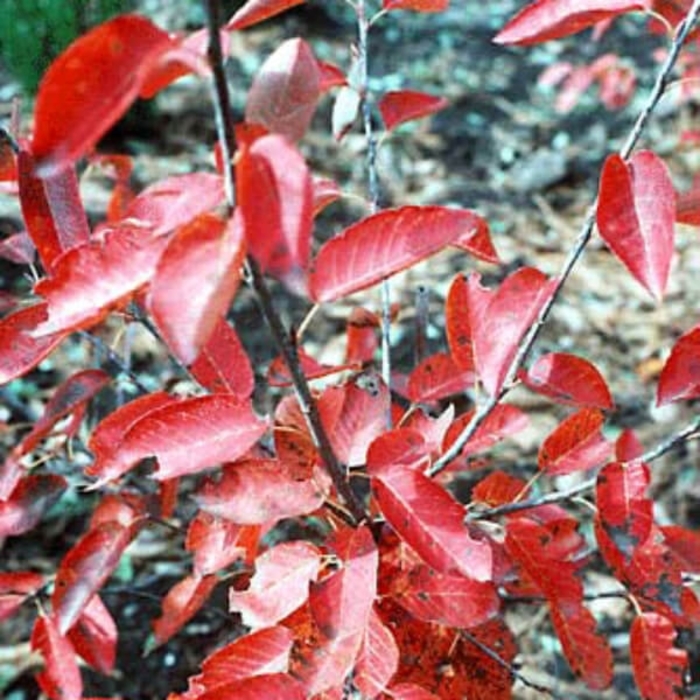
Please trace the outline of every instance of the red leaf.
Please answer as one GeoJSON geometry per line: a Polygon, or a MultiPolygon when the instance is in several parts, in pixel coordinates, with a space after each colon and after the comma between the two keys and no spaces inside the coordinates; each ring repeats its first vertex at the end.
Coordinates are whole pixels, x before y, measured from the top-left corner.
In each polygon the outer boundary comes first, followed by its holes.
{"type": "Polygon", "coordinates": [[[262,125],[270,131],[284,136],[293,142],[301,139],[308,127],[315,111],[320,92],[320,83],[321,77],[317,62],[308,44],[300,38],[284,41],[264,63],[254,80],[246,101],[245,118],[247,122],[262,125]]]}
{"type": "MultiPolygon", "coordinates": [[[[0,240],[0,258],[4,259],[19,265],[29,265],[34,263],[36,254],[35,246],[26,231],[21,231],[10,235],[0,240]]],[[[3,292],[3,297],[10,298],[12,295],[8,292],[3,292]]],[[[3,307],[1,310],[6,311],[3,307]]]]}
{"type": "Polygon", "coordinates": [[[360,693],[367,697],[375,697],[384,690],[398,669],[399,650],[393,635],[389,629],[382,621],[373,608],[370,613],[366,633],[353,672],[353,681],[360,693]]]}
{"type": "Polygon", "coordinates": [[[550,353],[540,357],[537,361],[527,372],[519,375],[523,382],[532,390],[565,405],[599,408],[604,410],[613,408],[613,401],[607,385],[601,374],[593,364],[583,358],[566,353],[550,353]]]}
{"type": "MultiPolygon", "coordinates": [[[[349,369],[357,369],[357,364],[331,365],[322,364],[306,353],[302,347],[297,347],[297,358],[302,371],[307,380],[316,379],[343,372],[349,369]]],[[[267,375],[268,384],[272,387],[293,387],[294,381],[285,361],[284,357],[280,355],[273,359],[268,368],[267,375]]]]}
{"type": "Polygon", "coordinates": [[[598,474],[596,486],[596,501],[600,522],[618,550],[629,563],[636,551],[650,536],[653,524],[653,501],[647,496],[646,491],[650,484],[649,466],[641,462],[624,463],[614,462],[604,467],[598,474]]]}
{"type": "MultiPolygon", "coordinates": [[[[158,56],[149,67],[150,69],[143,79],[139,91],[139,97],[149,99],[183,76],[193,73],[200,75],[208,75],[211,71],[207,56],[209,41],[209,33],[206,28],[175,38],[173,47],[158,56]]],[[[222,55],[227,56],[230,49],[230,35],[225,31],[219,31],[222,55]]]]}
{"type": "Polygon", "coordinates": [[[83,700],[83,688],[82,681],[74,650],[69,640],[59,632],[58,626],[54,618],[42,614],[36,619],[31,638],[31,647],[40,653],[44,660],[45,669],[36,675],[36,679],[42,690],[53,700],[83,700]]]}
{"type": "Polygon", "coordinates": [[[610,249],[627,268],[634,277],[658,300],[662,299],[667,284],[674,247],[675,193],[668,170],[664,162],[650,151],[637,152],[627,163],[618,155],[612,155],[607,158],[602,171],[597,212],[597,221],[601,236],[610,249]]]}
{"type": "Polygon", "coordinates": [[[389,92],[383,95],[378,106],[387,130],[391,131],[399,124],[431,115],[447,106],[449,101],[445,98],[431,95],[425,93],[407,90],[389,92]]]}
{"type": "Polygon", "coordinates": [[[45,514],[58,500],[67,487],[67,482],[63,477],[51,474],[31,474],[21,479],[12,491],[7,500],[0,500],[0,540],[6,537],[20,535],[33,529],[45,514]]]}
{"type": "Polygon", "coordinates": [[[193,567],[196,574],[201,577],[218,572],[239,559],[252,563],[255,557],[261,530],[259,526],[241,526],[223,518],[219,518],[205,512],[200,512],[189,524],[184,548],[193,554],[193,567]]]}
{"type": "Polygon", "coordinates": [[[33,330],[45,320],[47,315],[47,306],[44,302],[14,311],[0,321],[0,384],[6,383],[27,373],[53,351],[69,333],[62,331],[38,338],[33,337],[33,330]]]}
{"type": "Polygon", "coordinates": [[[333,202],[343,196],[343,192],[334,180],[327,178],[317,178],[313,180],[313,216],[315,217],[324,209],[333,202]]]}
{"type": "Polygon", "coordinates": [[[563,475],[590,469],[604,463],[611,455],[613,446],[603,436],[600,431],[605,419],[602,413],[597,409],[584,408],[567,418],[545,439],[540,448],[538,456],[538,468],[550,476],[563,475]]]}
{"type": "Polygon", "coordinates": [[[148,297],[148,308],[164,339],[175,355],[186,365],[194,362],[210,338],[215,328],[225,315],[239,285],[241,269],[245,256],[242,223],[235,215],[226,222],[211,214],[202,214],[176,231],[159,259],[148,297]]]}
{"type": "Polygon", "coordinates": [[[37,445],[52,429],[59,420],[67,415],[85,408],[85,404],[106,385],[111,381],[109,375],[101,370],[84,370],[73,375],[58,387],[46,406],[43,415],[35,423],[32,429],[13,450],[13,454],[20,456],[28,453],[34,449],[37,445]]]}
{"type": "Polygon", "coordinates": [[[311,587],[310,606],[315,622],[323,634],[330,639],[338,640],[343,637],[357,637],[357,652],[366,631],[376,595],[378,560],[378,552],[370,531],[365,525],[355,530],[345,528],[337,533],[332,543],[341,562],[339,569],[311,587]]]}
{"type": "Polygon", "coordinates": [[[41,337],[68,330],[72,331],[94,325],[106,317],[112,308],[127,302],[133,294],[150,280],[161,252],[166,242],[164,238],[153,238],[151,234],[140,229],[124,227],[108,230],[102,240],[95,240],[70,250],[57,259],[52,276],[38,282],[34,290],[46,299],[48,307],[48,319],[33,330],[34,336],[41,337]]]}
{"type": "Polygon", "coordinates": [[[346,355],[345,359],[347,363],[357,363],[364,364],[372,361],[378,346],[377,330],[380,326],[380,320],[376,314],[363,307],[354,307],[348,317],[346,329],[347,343],[346,355]]]}
{"type": "Polygon", "coordinates": [[[411,683],[400,683],[391,687],[389,691],[391,697],[395,700],[440,700],[437,696],[421,687],[411,683]]]}
{"type": "Polygon", "coordinates": [[[440,572],[449,573],[456,570],[478,581],[489,581],[492,574],[492,560],[490,544],[486,541],[473,539],[464,524],[464,509],[442,488],[420,472],[397,465],[370,471],[375,488],[375,494],[382,511],[388,522],[398,535],[416,551],[426,563],[440,572]]]}
{"type": "Polygon", "coordinates": [[[522,480],[512,476],[502,471],[494,471],[474,486],[471,496],[473,502],[480,502],[485,504],[490,507],[494,507],[513,502],[516,498],[524,496],[527,491],[527,484],[522,480]]]}
{"type": "Polygon", "coordinates": [[[397,209],[385,210],[370,216],[351,226],[322,246],[314,261],[311,279],[311,295],[316,302],[331,301],[366,288],[428,257],[458,240],[476,232],[483,220],[471,211],[435,206],[418,207],[406,206],[397,209]]]}
{"type": "Polygon", "coordinates": [[[563,37],[580,31],[601,21],[632,11],[644,11],[650,8],[650,0],[536,0],[531,2],[510,20],[494,39],[495,43],[527,45],[563,37]]]}
{"type": "Polygon", "coordinates": [[[249,700],[266,700],[274,698],[274,700],[306,700],[307,698],[302,687],[298,681],[286,674],[278,673],[274,674],[268,674],[245,678],[219,686],[200,695],[196,695],[197,700],[249,700]]]}
{"type": "Polygon", "coordinates": [[[136,15],[121,15],[99,26],[78,38],[54,61],[42,79],[37,96],[35,110],[35,128],[32,149],[42,176],[49,175],[81,157],[96,144],[99,139],[124,113],[137,96],[142,82],[153,61],[172,45],[168,34],[143,17],[136,15]]]}
{"type": "Polygon", "coordinates": [[[368,449],[372,441],[384,431],[390,404],[390,392],[376,374],[361,375],[341,386],[334,386],[327,389],[319,399],[319,406],[324,424],[337,457],[345,464],[351,466],[361,465],[365,463],[368,449]],[[331,411],[327,413],[326,408],[331,404],[331,411]]]}
{"type": "Polygon", "coordinates": [[[306,0],[248,0],[244,5],[237,10],[225,26],[225,30],[239,30],[263,21],[290,8],[303,3],[306,0]]]}
{"type": "Polygon", "coordinates": [[[115,569],[123,553],[135,534],[132,528],[123,525],[115,521],[111,521],[92,528],[76,543],[62,559],[57,572],[54,591],[52,597],[52,603],[58,629],[65,634],[76,622],[85,609],[92,596],[99,590],[115,569]]]}
{"type": "Polygon", "coordinates": [[[50,271],[55,260],[65,251],[89,240],[90,235],[86,215],[80,197],[77,177],[74,168],[68,168],[46,179],[40,179],[34,172],[35,165],[33,157],[28,151],[22,150],[18,156],[18,182],[22,214],[29,234],[45,269],[50,271]]]}
{"type": "Polygon", "coordinates": [[[700,326],[692,329],[680,337],[674,345],[660,375],[657,391],[657,405],[661,406],[667,403],[679,400],[697,398],[700,394],[700,326]]]}
{"type": "Polygon", "coordinates": [[[495,396],[499,394],[523,337],[535,321],[541,309],[551,296],[557,284],[556,279],[550,279],[535,268],[523,268],[511,274],[494,291],[480,286],[480,274],[471,274],[468,280],[469,322],[473,336],[474,360],[479,378],[489,394],[495,396]]]}
{"type": "Polygon", "coordinates": [[[73,645],[77,653],[92,667],[104,674],[111,674],[115,665],[117,646],[117,630],[116,623],[98,595],[93,595],[74,626],[70,629],[67,636],[73,645]]]}
{"type": "Polygon", "coordinates": [[[315,468],[312,478],[300,479],[286,463],[271,459],[267,460],[248,460],[224,466],[220,479],[207,481],[196,495],[196,501],[203,510],[217,516],[226,518],[238,524],[246,525],[265,524],[288,518],[309,514],[322,506],[330,488],[329,478],[323,470],[315,468]]]}
{"type": "Polygon", "coordinates": [[[168,591],[162,602],[162,615],[154,621],[153,626],[156,647],[163,644],[179,631],[198,611],[208,599],[212,591],[218,582],[218,578],[213,575],[201,577],[194,575],[190,575],[180,581],[168,591]]]}
{"type": "Polygon", "coordinates": [[[469,322],[468,301],[469,303],[467,280],[461,273],[455,277],[450,287],[445,304],[445,321],[448,344],[451,356],[457,366],[464,370],[473,371],[474,365],[471,327],[469,322]]]}
{"type": "Polygon", "coordinates": [[[671,622],[663,616],[655,613],[643,613],[634,618],[630,631],[630,653],[635,681],[642,696],[647,700],[680,700],[686,695],[683,691],[685,674],[688,662],[687,652],[672,646],[676,637],[676,632],[671,622]]]}
{"type": "Polygon", "coordinates": [[[133,421],[133,410],[127,410],[130,404],[110,415],[109,427],[122,427],[124,431],[119,441],[106,446],[101,435],[97,446],[91,439],[91,448],[96,454],[96,461],[86,472],[99,477],[99,483],[116,479],[145,457],[154,456],[158,462],[158,470],[153,477],[162,480],[197,472],[220,463],[237,459],[244,455],[265,431],[267,423],[254,414],[249,403],[241,403],[233,396],[218,394],[165,403],[133,421]],[[120,420],[122,410],[124,421],[120,420]]]}
{"type": "Polygon", "coordinates": [[[582,679],[587,686],[595,690],[603,690],[611,684],[613,676],[612,668],[613,662],[611,649],[605,636],[597,633],[595,619],[589,610],[583,606],[565,606],[554,603],[550,605],[550,614],[554,628],[561,643],[564,654],[573,671],[582,679]]]}
{"type": "MultiPolygon", "coordinates": [[[[696,226],[700,225],[700,177],[696,176],[693,180],[690,190],[678,194],[676,200],[676,221],[687,225],[696,226]]],[[[684,11],[683,16],[686,16],[684,11]]]]}
{"type": "Polygon", "coordinates": [[[195,361],[189,368],[192,375],[201,385],[213,393],[226,393],[231,394],[242,401],[251,397],[255,387],[255,377],[247,354],[235,330],[225,319],[221,319],[212,332],[207,343],[201,350],[195,361]]]}
{"type": "Polygon", "coordinates": [[[0,621],[6,620],[13,616],[16,612],[23,604],[28,597],[36,593],[44,584],[44,577],[40,574],[27,571],[17,571],[15,572],[0,572],[0,621]]]}
{"type": "Polygon", "coordinates": [[[462,575],[440,573],[420,564],[404,574],[400,574],[394,582],[395,598],[398,603],[418,619],[456,628],[473,628],[486,622],[497,614],[499,609],[499,598],[494,584],[489,581],[477,581],[462,575]]]}
{"type": "Polygon", "coordinates": [[[284,673],[288,670],[289,658],[293,643],[292,633],[286,628],[279,625],[247,634],[217,650],[205,659],[202,665],[202,674],[191,679],[191,685],[200,686],[209,690],[244,678],[276,673],[284,673]]]}
{"type": "Polygon", "coordinates": [[[241,592],[230,588],[229,595],[230,612],[240,612],[244,624],[255,629],[274,625],[289,615],[306,602],[309,594],[309,582],[317,579],[321,562],[321,555],[316,547],[306,542],[298,541],[275,545],[256,560],[256,571],[247,590],[241,592]]]}
{"type": "MultiPolygon", "coordinates": [[[[528,427],[529,419],[525,413],[514,406],[507,404],[498,404],[490,414],[483,422],[463,448],[461,455],[462,460],[470,455],[486,450],[504,439],[528,427]]],[[[446,433],[442,447],[444,452],[449,449],[474,416],[474,409],[457,418],[450,426],[446,433]]],[[[455,459],[457,466],[462,462],[455,459]]]]}
{"type": "Polygon", "coordinates": [[[217,207],[225,200],[222,176],[210,173],[197,172],[188,174],[168,177],[151,185],[142,191],[130,204],[126,213],[126,220],[135,219],[140,224],[151,228],[154,235],[167,233],[190,222],[196,217],[217,207]]]}
{"type": "Polygon", "coordinates": [[[683,570],[695,573],[700,573],[700,532],[684,528],[678,525],[661,526],[665,544],[672,550],[674,554],[682,563],[683,570]]]}
{"type": "Polygon", "coordinates": [[[430,402],[442,399],[455,394],[461,394],[473,387],[475,376],[473,370],[461,370],[449,354],[437,353],[424,359],[409,375],[407,389],[408,398],[415,403],[430,402]]]}
{"type": "Polygon", "coordinates": [[[249,249],[263,271],[281,279],[294,291],[301,291],[305,289],[313,223],[313,187],[310,173],[301,154],[281,136],[272,134],[257,139],[240,153],[236,165],[237,194],[249,249]]]}
{"type": "Polygon", "coordinates": [[[408,428],[398,428],[384,432],[375,439],[370,446],[367,453],[367,464],[369,472],[374,472],[386,467],[399,464],[406,468],[419,470],[426,466],[429,456],[428,447],[422,433],[416,429],[408,428]]]}
{"type": "Polygon", "coordinates": [[[449,0],[383,0],[382,7],[386,10],[408,10],[425,13],[434,12],[440,12],[446,10],[449,6],[449,0]]]}

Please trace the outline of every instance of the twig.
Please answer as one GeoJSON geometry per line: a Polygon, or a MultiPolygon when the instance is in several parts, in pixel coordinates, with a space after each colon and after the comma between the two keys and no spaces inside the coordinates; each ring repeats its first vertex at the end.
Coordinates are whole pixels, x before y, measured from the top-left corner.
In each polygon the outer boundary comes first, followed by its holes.
{"type": "MultiPolygon", "coordinates": [[[[379,207],[379,183],[377,169],[377,142],[373,129],[372,115],[369,86],[368,59],[368,38],[370,23],[367,18],[364,0],[357,0],[355,7],[358,25],[358,51],[357,62],[358,87],[361,97],[361,101],[364,130],[367,147],[367,170],[370,205],[370,213],[375,214],[379,207]]],[[[384,279],[381,285],[381,297],[382,315],[381,319],[382,373],[382,378],[387,387],[391,388],[391,293],[389,279],[384,279]]],[[[388,411],[388,426],[391,427],[391,411],[388,411]]]]}
{"type": "MultiPolygon", "coordinates": [[[[477,514],[469,515],[469,520],[479,520],[491,518],[575,498],[594,489],[598,480],[594,477],[566,490],[555,492],[531,499],[502,505],[477,514]]],[[[700,437],[700,417],[680,431],[643,454],[638,460],[649,464],[669,452],[676,447],[692,439],[700,437]]]]}
{"type": "MultiPolygon", "coordinates": [[[[463,448],[483,422],[508,392],[518,371],[528,356],[549,314],[572,270],[580,258],[592,235],[595,224],[598,200],[597,196],[589,209],[574,246],[567,257],[560,272],[553,292],[541,309],[537,319],[521,342],[518,351],[511,364],[501,391],[481,405],[470,422],[458,437],[449,450],[436,461],[427,472],[432,477],[444,469],[447,464],[460,454],[463,448]]],[[[628,158],[639,140],[648,122],[662,95],[683,44],[700,13],[700,0],[695,0],[683,21],[679,25],[667,56],[659,71],[652,91],[619,153],[623,159],[628,158]]]]}
{"type": "MultiPolygon", "coordinates": [[[[366,521],[368,517],[362,502],[349,483],[346,468],[337,458],[321,421],[320,415],[301,367],[296,346],[275,308],[272,297],[259,267],[254,259],[249,256],[246,265],[247,276],[254,290],[266,321],[271,330],[275,342],[291,374],[297,398],[315,444],[326,466],[338,493],[347,506],[355,522],[366,521]]],[[[225,74],[219,32],[219,0],[204,0],[209,38],[208,56],[213,74],[213,99],[215,107],[217,130],[223,153],[225,186],[229,214],[232,215],[235,205],[235,182],[232,158],[235,148],[235,137],[227,82],[225,74]]]]}
{"type": "Polygon", "coordinates": [[[524,676],[496,652],[465,630],[460,630],[461,637],[475,646],[483,653],[507,671],[511,677],[518,680],[526,686],[555,699],[556,697],[554,691],[547,687],[541,685],[530,680],[524,676]]]}

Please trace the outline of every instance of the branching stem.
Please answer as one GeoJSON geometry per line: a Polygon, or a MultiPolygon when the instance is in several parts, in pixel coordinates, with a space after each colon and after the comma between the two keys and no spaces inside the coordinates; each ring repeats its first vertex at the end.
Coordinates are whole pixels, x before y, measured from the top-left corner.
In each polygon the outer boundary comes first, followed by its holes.
{"type": "MultiPolygon", "coordinates": [[[[468,441],[509,391],[519,370],[529,354],[549,314],[572,270],[581,257],[592,235],[596,219],[597,197],[588,211],[573,248],[567,257],[557,278],[557,283],[553,293],[541,309],[537,319],[521,342],[507,374],[502,390],[498,395],[491,397],[480,406],[471,420],[448,451],[443,454],[427,471],[430,476],[434,476],[444,469],[447,464],[459,455],[468,441]]],[[[623,159],[627,159],[637,144],[664,91],[683,44],[700,13],[700,0],[695,0],[683,21],[679,24],[667,56],[658,73],[652,90],[619,153],[623,159]]]]}
{"type": "MultiPolygon", "coordinates": [[[[296,345],[277,312],[269,289],[257,262],[249,255],[246,265],[247,277],[255,292],[263,314],[273,336],[274,341],[291,374],[297,398],[315,444],[338,493],[345,503],[355,524],[368,519],[363,503],[351,487],[347,477],[347,469],[336,456],[327,433],[323,426],[318,409],[300,364],[296,345]]],[[[228,89],[219,34],[219,0],[205,0],[209,41],[208,55],[213,74],[213,99],[215,110],[217,131],[223,155],[225,186],[229,215],[233,214],[235,203],[235,184],[233,160],[235,149],[235,136],[228,89]]]]}

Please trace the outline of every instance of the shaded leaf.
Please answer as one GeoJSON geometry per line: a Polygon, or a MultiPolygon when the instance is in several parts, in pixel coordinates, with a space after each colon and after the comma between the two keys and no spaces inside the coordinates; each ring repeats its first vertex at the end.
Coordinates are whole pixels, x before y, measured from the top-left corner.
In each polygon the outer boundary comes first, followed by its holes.
{"type": "Polygon", "coordinates": [[[77,654],[91,666],[103,674],[111,674],[115,666],[117,647],[117,629],[116,624],[110,613],[98,595],[93,595],[73,627],[69,630],[67,635],[77,654]]]}
{"type": "Polygon", "coordinates": [[[20,480],[6,500],[0,500],[0,539],[10,536],[16,536],[32,530],[51,507],[55,504],[66,489],[68,484],[63,477],[52,474],[29,474],[20,480]]]}
{"type": "Polygon", "coordinates": [[[16,612],[24,603],[27,598],[37,592],[44,584],[44,577],[40,574],[28,571],[16,571],[12,572],[0,572],[0,622],[13,616],[16,612]]]}
{"type": "Polygon", "coordinates": [[[241,400],[250,399],[255,387],[255,378],[249,358],[235,330],[223,317],[214,328],[207,343],[202,348],[195,361],[190,365],[189,370],[194,378],[204,387],[213,393],[228,393],[241,400]]]}
{"type": "Polygon", "coordinates": [[[549,353],[539,358],[529,370],[520,374],[520,378],[531,390],[551,398],[559,403],[584,407],[600,408],[604,410],[613,408],[613,401],[607,385],[597,368],[586,359],[566,353],[549,353]]]}
{"type": "Polygon", "coordinates": [[[102,320],[115,307],[126,303],[137,290],[150,281],[159,257],[166,242],[163,238],[153,238],[148,232],[135,228],[124,227],[108,230],[102,240],[95,240],[72,249],[62,255],[56,260],[52,276],[39,281],[35,287],[36,293],[44,297],[47,303],[48,318],[33,330],[34,337],[46,336],[64,331],[72,331],[92,326],[102,320]]]}
{"type": "Polygon", "coordinates": [[[315,467],[312,478],[302,479],[297,476],[294,469],[282,461],[257,459],[224,465],[220,479],[207,481],[194,497],[203,510],[242,525],[250,525],[270,523],[281,519],[305,515],[316,510],[322,506],[330,488],[329,478],[323,470],[315,467]]]}
{"type": "Polygon", "coordinates": [[[277,544],[256,559],[256,570],[246,591],[229,590],[229,608],[231,612],[239,612],[245,625],[257,629],[274,625],[304,604],[309,596],[309,583],[317,578],[321,562],[321,555],[316,547],[303,541],[277,544]]]}
{"type": "Polygon", "coordinates": [[[271,134],[256,139],[253,144],[241,151],[236,163],[237,198],[244,225],[246,239],[250,252],[257,261],[262,270],[284,281],[291,290],[301,292],[305,291],[313,222],[313,185],[309,170],[301,154],[282,136],[271,134]]]}
{"type": "Polygon", "coordinates": [[[180,630],[198,611],[207,600],[218,581],[217,577],[213,575],[201,577],[194,575],[189,575],[181,580],[170,589],[162,600],[162,615],[153,622],[153,627],[156,647],[162,645],[180,630]]]}
{"type": "Polygon", "coordinates": [[[456,570],[478,581],[487,581],[491,579],[492,571],[491,549],[487,541],[473,539],[464,524],[464,509],[442,488],[420,472],[399,465],[370,470],[377,500],[387,521],[400,537],[414,549],[426,563],[440,572],[447,573],[456,570]]]}
{"type": "Polygon", "coordinates": [[[645,700],[679,700],[684,697],[684,677],[688,662],[687,651],[672,646],[677,634],[669,619],[654,613],[642,613],[633,620],[630,631],[630,653],[635,681],[640,692],[645,700]]]}
{"type": "Polygon", "coordinates": [[[468,280],[469,322],[473,336],[474,360],[479,378],[488,393],[494,397],[500,392],[511,364],[517,353],[519,344],[554,291],[557,281],[548,277],[534,268],[522,268],[511,274],[494,290],[481,287],[479,274],[471,274],[468,280]]]}
{"type": "Polygon", "coordinates": [[[234,14],[225,26],[226,30],[239,30],[263,21],[290,8],[303,3],[306,0],[247,0],[234,14]]]}
{"type": "Polygon", "coordinates": [[[593,468],[607,461],[612,453],[613,445],[603,437],[600,431],[605,419],[603,415],[598,409],[584,408],[562,421],[553,432],[549,434],[542,444],[538,454],[538,468],[551,476],[568,474],[593,468]]]}
{"type": "Polygon", "coordinates": [[[338,199],[343,196],[343,192],[334,180],[327,178],[317,178],[313,180],[313,216],[315,217],[326,207],[338,199]]]}
{"type": "Polygon", "coordinates": [[[96,455],[95,462],[86,472],[99,478],[100,483],[118,478],[141,460],[153,455],[158,461],[158,470],[153,477],[162,480],[197,472],[220,463],[239,459],[250,449],[266,430],[267,422],[255,415],[249,402],[241,403],[233,396],[216,394],[166,403],[162,398],[155,400],[156,405],[163,400],[163,404],[133,420],[133,408],[120,415],[122,408],[110,415],[109,429],[122,427],[124,431],[119,441],[106,445],[100,432],[97,446],[93,435],[90,445],[96,455]]]}
{"type": "Polygon", "coordinates": [[[435,206],[406,206],[396,209],[385,210],[370,216],[351,226],[322,246],[314,261],[310,284],[312,298],[318,302],[331,301],[366,288],[434,254],[446,246],[475,233],[483,220],[471,211],[435,206]]]}
{"type": "Polygon", "coordinates": [[[495,43],[525,45],[539,43],[576,33],[601,21],[632,11],[643,11],[649,8],[650,2],[646,0],[536,0],[527,5],[510,20],[494,39],[495,43]]]}
{"type": "Polygon", "coordinates": [[[438,696],[412,683],[398,683],[400,684],[390,686],[390,696],[396,700],[439,700],[438,696]]]}
{"type": "Polygon", "coordinates": [[[186,365],[194,362],[225,315],[239,285],[245,254],[242,223],[235,215],[226,222],[211,214],[202,214],[175,232],[159,259],[149,291],[147,302],[149,310],[165,341],[176,356],[186,365]]]}
{"type": "Polygon", "coordinates": [[[659,377],[656,401],[659,406],[678,400],[695,398],[700,395],[700,327],[695,327],[680,337],[675,343],[659,377]]]}
{"type": "Polygon", "coordinates": [[[135,534],[131,528],[114,521],[103,523],[87,531],[62,559],[56,574],[52,603],[58,629],[64,634],[75,624],[85,609],[93,595],[99,590],[115,569],[123,553],[135,534]]]}
{"type": "Polygon", "coordinates": [[[597,223],[602,238],[613,253],[628,269],[633,276],[658,300],[662,299],[667,284],[674,247],[675,193],[668,169],[662,160],[649,150],[636,153],[627,163],[618,154],[607,157],[602,171],[597,212],[597,223]]]}
{"type": "Polygon", "coordinates": [[[387,130],[390,131],[405,122],[425,117],[435,113],[448,105],[448,100],[443,97],[435,96],[420,92],[407,90],[387,92],[381,97],[378,107],[387,130]]]}
{"type": "Polygon", "coordinates": [[[665,543],[681,561],[684,570],[695,573],[700,573],[700,532],[699,532],[675,525],[661,526],[665,543]]]}
{"type": "Polygon", "coordinates": [[[172,45],[169,35],[146,18],[136,15],[120,15],[100,25],[78,38],[52,63],[40,83],[35,106],[35,124],[32,148],[41,176],[50,175],[83,155],[94,146],[102,135],[122,116],[138,94],[141,84],[152,62],[172,45]]]}
{"type": "Polygon", "coordinates": [[[18,156],[18,173],[19,195],[23,218],[29,235],[46,270],[51,270],[54,262],[65,251],[89,240],[89,230],[86,216],[79,194],[78,180],[74,168],[66,168],[46,179],[39,178],[35,173],[35,163],[31,153],[22,149],[18,156]]]}
{"type": "Polygon", "coordinates": [[[268,131],[283,135],[293,142],[301,139],[308,127],[315,111],[320,92],[320,72],[315,58],[308,44],[300,38],[284,41],[264,63],[255,77],[246,102],[245,119],[250,123],[263,125],[268,131]]]}
{"type": "Polygon", "coordinates": [[[68,331],[60,331],[40,337],[34,337],[33,332],[47,317],[47,303],[39,303],[13,312],[0,321],[0,384],[4,384],[27,373],[53,351],[56,346],[68,335],[68,331]]]}
{"type": "Polygon", "coordinates": [[[215,688],[197,696],[197,700],[241,700],[264,700],[271,698],[278,700],[307,700],[303,688],[299,682],[287,674],[275,673],[244,678],[215,688]]]}
{"type": "Polygon", "coordinates": [[[73,646],[67,638],[59,631],[57,622],[53,618],[41,613],[35,621],[31,637],[31,647],[40,653],[43,658],[45,666],[35,677],[40,687],[51,700],[83,700],[83,685],[73,646]]]}
{"type": "Polygon", "coordinates": [[[129,220],[133,219],[141,225],[149,227],[154,235],[164,234],[188,223],[201,214],[210,211],[225,201],[222,176],[205,172],[195,172],[182,175],[170,176],[147,187],[129,204],[125,218],[129,220]]]}

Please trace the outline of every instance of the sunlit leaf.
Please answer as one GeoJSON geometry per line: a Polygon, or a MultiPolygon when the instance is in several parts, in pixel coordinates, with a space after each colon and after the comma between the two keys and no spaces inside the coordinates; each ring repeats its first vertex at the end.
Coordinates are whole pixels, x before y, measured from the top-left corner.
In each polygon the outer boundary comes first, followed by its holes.
{"type": "Polygon", "coordinates": [[[306,0],[247,0],[234,14],[225,26],[226,30],[239,30],[263,21],[271,17],[297,5],[302,4],[306,0]]]}
{"type": "Polygon", "coordinates": [[[446,10],[449,6],[449,0],[383,0],[382,5],[383,9],[388,10],[407,10],[426,13],[433,12],[440,12],[446,10]]]}
{"type": "Polygon", "coordinates": [[[632,11],[643,11],[650,8],[650,0],[535,0],[528,4],[506,24],[494,39],[495,43],[525,45],[538,43],[576,33],[598,22],[632,11]]]}
{"type": "Polygon", "coordinates": [[[597,216],[598,227],[602,238],[613,253],[628,269],[633,276],[659,301],[664,296],[674,250],[675,193],[668,169],[662,160],[650,151],[639,151],[627,162],[618,155],[610,155],[604,165],[601,177],[597,216]]]}
{"type": "Polygon", "coordinates": [[[169,35],[146,18],[136,15],[120,15],[91,30],[74,41],[51,65],[40,83],[35,106],[35,124],[32,148],[42,176],[50,175],[85,154],[114,123],[122,116],[138,94],[141,83],[153,61],[172,45],[169,35]]]}
{"type": "Polygon", "coordinates": [[[388,684],[398,668],[399,651],[392,633],[373,609],[370,613],[366,632],[353,673],[353,682],[360,692],[369,697],[373,697],[385,690],[388,684]]]}
{"type": "Polygon", "coordinates": [[[700,363],[698,359],[700,355],[700,327],[695,327],[680,337],[675,343],[660,375],[657,391],[657,405],[661,405],[678,400],[695,398],[700,395],[700,363]]]}
{"type": "Polygon", "coordinates": [[[436,206],[405,206],[400,208],[385,210],[370,216],[351,226],[322,246],[314,261],[311,279],[311,295],[316,302],[331,301],[366,288],[434,254],[446,246],[477,232],[483,220],[472,211],[436,206]]]}
{"type": "Polygon", "coordinates": [[[441,97],[435,96],[420,92],[407,90],[389,92],[383,95],[378,106],[383,120],[387,130],[390,131],[405,122],[425,117],[435,113],[448,105],[448,99],[441,97]]]}
{"type": "Polygon", "coordinates": [[[89,601],[75,624],[69,631],[67,636],[78,654],[91,666],[102,673],[107,675],[113,672],[116,660],[117,644],[117,626],[109,611],[96,593],[89,601]]]}

